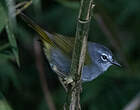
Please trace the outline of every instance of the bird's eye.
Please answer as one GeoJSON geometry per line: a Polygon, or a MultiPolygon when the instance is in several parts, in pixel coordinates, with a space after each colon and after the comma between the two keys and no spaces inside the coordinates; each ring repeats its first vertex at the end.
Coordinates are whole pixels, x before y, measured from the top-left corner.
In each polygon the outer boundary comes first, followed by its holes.
{"type": "Polygon", "coordinates": [[[107,61],[107,56],[106,55],[102,55],[101,58],[103,61],[107,61]]]}

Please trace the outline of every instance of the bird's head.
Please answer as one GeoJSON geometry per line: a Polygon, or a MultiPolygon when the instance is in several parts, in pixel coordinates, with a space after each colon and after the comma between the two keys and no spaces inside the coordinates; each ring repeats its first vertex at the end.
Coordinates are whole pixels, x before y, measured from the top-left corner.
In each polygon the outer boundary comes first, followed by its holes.
{"type": "Polygon", "coordinates": [[[95,64],[101,71],[105,71],[112,65],[121,66],[114,58],[112,52],[106,47],[100,44],[94,43],[90,43],[89,46],[90,44],[89,49],[92,60],[95,64]]]}

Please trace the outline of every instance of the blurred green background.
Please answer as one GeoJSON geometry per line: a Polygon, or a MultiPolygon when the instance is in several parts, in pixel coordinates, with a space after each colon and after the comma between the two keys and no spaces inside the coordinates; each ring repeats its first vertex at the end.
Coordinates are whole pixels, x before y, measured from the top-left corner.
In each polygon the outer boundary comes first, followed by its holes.
{"type": "MultiPolygon", "coordinates": [[[[124,66],[123,68],[120,68],[113,66],[107,71],[92,82],[86,83],[83,84],[83,91],[81,95],[81,105],[83,110],[123,110],[127,104],[131,102],[134,97],[140,92],[140,36],[140,0],[95,0],[96,6],[93,13],[92,21],[90,27],[89,40],[100,43],[110,48],[119,60],[124,66]]],[[[18,17],[14,18],[16,4],[23,2],[25,0],[0,0],[0,110],[26,110],[24,109],[33,110],[49,110],[48,105],[45,100],[45,97],[41,85],[39,75],[35,62],[36,62],[33,41],[34,37],[39,36],[31,29],[18,17]]],[[[64,35],[71,36],[75,36],[77,18],[79,9],[80,0],[32,0],[32,4],[23,12],[34,21],[45,29],[50,32],[56,32],[64,35]]],[[[57,110],[62,110],[65,100],[66,96],[65,92],[58,79],[56,74],[52,72],[47,61],[43,55],[44,64],[45,68],[45,72],[48,88],[50,92],[55,106],[57,110]]]]}

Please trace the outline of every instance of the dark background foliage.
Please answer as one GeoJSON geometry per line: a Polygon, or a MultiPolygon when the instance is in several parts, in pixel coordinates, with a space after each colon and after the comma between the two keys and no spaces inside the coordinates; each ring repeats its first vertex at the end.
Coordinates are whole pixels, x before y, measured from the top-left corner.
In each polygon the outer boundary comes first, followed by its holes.
{"type": "MultiPolygon", "coordinates": [[[[117,49],[115,49],[111,42],[110,38],[106,35],[102,28],[102,27],[93,16],[91,24],[90,26],[89,40],[100,43],[110,48],[116,56],[117,59],[124,65],[128,64],[128,67],[124,66],[123,68],[120,68],[113,66],[107,71],[102,75],[93,81],[88,83],[83,83],[83,91],[81,95],[81,104],[83,110],[121,110],[139,93],[140,89],[140,75],[139,71],[140,63],[140,20],[140,0],[96,0],[95,3],[97,3],[98,8],[94,10],[96,14],[99,14],[107,19],[103,22],[107,25],[113,26],[113,28],[108,27],[107,30],[111,31],[112,35],[111,37],[115,36],[115,40],[119,38],[119,44],[121,44],[121,51],[126,58],[125,62],[119,53],[117,49]]],[[[48,110],[48,105],[46,104],[44,94],[42,90],[38,71],[35,64],[35,55],[33,47],[33,41],[34,37],[39,35],[30,29],[18,16],[16,20],[12,15],[12,10],[15,5],[25,0],[0,0],[0,110],[23,110],[27,109],[32,110],[48,110]]],[[[80,1],[76,0],[33,0],[32,5],[27,8],[24,12],[26,15],[31,17],[36,23],[40,25],[45,29],[50,32],[55,32],[60,33],[64,35],[71,36],[75,36],[76,24],[79,6],[80,1]]],[[[45,68],[45,73],[48,87],[53,99],[53,101],[57,109],[58,110],[62,110],[65,100],[66,96],[65,92],[63,88],[59,82],[56,74],[52,72],[48,65],[48,63],[44,56],[43,56],[45,68]]],[[[118,42],[117,40],[114,42],[118,42]]]]}

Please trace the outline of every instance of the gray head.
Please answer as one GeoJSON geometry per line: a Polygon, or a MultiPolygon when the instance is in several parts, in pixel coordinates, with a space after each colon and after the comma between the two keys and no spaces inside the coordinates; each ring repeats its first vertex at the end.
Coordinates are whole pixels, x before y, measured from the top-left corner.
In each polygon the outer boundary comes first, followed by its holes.
{"type": "Polygon", "coordinates": [[[100,71],[104,71],[103,72],[107,70],[110,66],[114,64],[115,65],[120,66],[119,62],[118,64],[117,62],[114,58],[112,53],[109,49],[104,46],[100,44],[89,42],[88,45],[88,49],[92,60],[95,65],[99,68],[100,68],[100,71]]]}

